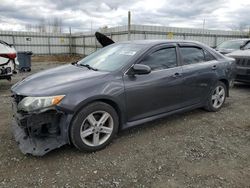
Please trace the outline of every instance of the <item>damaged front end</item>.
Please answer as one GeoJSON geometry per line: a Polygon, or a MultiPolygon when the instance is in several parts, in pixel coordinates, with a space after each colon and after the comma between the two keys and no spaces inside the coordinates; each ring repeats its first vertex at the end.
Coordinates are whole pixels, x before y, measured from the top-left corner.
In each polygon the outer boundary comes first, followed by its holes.
{"type": "Polygon", "coordinates": [[[68,143],[69,143],[66,129],[67,127],[67,114],[61,110],[60,110],[55,106],[45,109],[28,112],[18,109],[18,105],[25,97],[25,96],[13,94],[12,97],[13,98],[12,105],[13,111],[14,113],[11,127],[12,131],[22,153],[27,154],[31,154],[37,156],[41,156],[52,150],[68,143]]]}

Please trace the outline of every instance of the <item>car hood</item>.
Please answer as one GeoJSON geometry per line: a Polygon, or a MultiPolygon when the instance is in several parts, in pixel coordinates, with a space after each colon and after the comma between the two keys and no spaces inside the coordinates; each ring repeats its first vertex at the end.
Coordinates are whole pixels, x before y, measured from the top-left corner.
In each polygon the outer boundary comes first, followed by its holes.
{"type": "Polygon", "coordinates": [[[94,71],[88,69],[84,67],[79,67],[71,64],[67,65],[61,66],[40,72],[32,75],[17,83],[11,88],[12,92],[20,95],[31,96],[45,96],[53,94],[62,94],[67,93],[71,91],[80,87],[84,87],[84,84],[89,84],[95,80],[99,80],[108,74],[108,72],[94,71]]]}
{"type": "Polygon", "coordinates": [[[231,53],[227,54],[227,56],[232,57],[250,57],[250,49],[246,49],[248,50],[241,50],[235,51],[231,53]]]}
{"type": "Polygon", "coordinates": [[[236,50],[234,49],[216,49],[216,51],[220,52],[222,54],[227,54],[232,52],[236,50]]]}

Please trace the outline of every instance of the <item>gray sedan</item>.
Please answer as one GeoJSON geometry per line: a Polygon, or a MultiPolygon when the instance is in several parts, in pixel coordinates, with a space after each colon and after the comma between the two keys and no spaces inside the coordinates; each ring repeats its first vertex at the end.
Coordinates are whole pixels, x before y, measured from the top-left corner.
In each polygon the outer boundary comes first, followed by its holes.
{"type": "Polygon", "coordinates": [[[127,128],[173,114],[202,107],[209,111],[218,111],[223,105],[227,96],[229,96],[229,89],[234,77],[235,63],[233,59],[224,56],[212,49],[200,43],[189,41],[161,40],[156,41],[145,40],[111,44],[77,62],[41,72],[26,78],[12,87],[14,116],[12,124],[13,132],[21,150],[25,154],[42,155],[65,144],[72,144],[81,151],[97,151],[108,145],[119,130],[127,128]]]}

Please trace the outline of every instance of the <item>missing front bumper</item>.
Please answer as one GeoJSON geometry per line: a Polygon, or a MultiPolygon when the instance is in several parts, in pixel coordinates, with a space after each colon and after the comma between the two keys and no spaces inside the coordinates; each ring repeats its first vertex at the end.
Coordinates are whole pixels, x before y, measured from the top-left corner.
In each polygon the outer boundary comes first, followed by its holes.
{"type": "Polygon", "coordinates": [[[20,128],[15,120],[12,120],[12,126],[11,124],[12,131],[22,153],[25,154],[31,154],[35,156],[42,156],[54,149],[61,147],[61,146],[66,144],[65,140],[64,142],[60,137],[44,138],[37,138],[28,136],[22,128],[20,128]]]}
{"type": "Polygon", "coordinates": [[[35,156],[42,156],[52,150],[60,147],[68,143],[67,136],[63,130],[64,130],[66,120],[66,116],[61,114],[56,111],[51,112],[44,112],[40,114],[22,115],[17,113],[15,114],[11,125],[12,131],[22,153],[27,154],[31,154],[35,156]]]}

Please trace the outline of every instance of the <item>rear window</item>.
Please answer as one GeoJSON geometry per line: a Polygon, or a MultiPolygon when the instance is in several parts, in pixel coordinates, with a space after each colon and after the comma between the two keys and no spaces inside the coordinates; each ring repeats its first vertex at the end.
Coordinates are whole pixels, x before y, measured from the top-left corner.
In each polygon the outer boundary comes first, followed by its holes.
{"type": "Polygon", "coordinates": [[[173,47],[169,48],[164,48],[156,51],[150,54],[143,60],[143,64],[150,66],[152,70],[159,70],[171,68],[176,67],[177,65],[176,49],[173,47]]]}
{"type": "Polygon", "coordinates": [[[180,51],[183,59],[183,64],[186,65],[197,63],[199,63],[205,61],[204,53],[202,49],[195,47],[180,47],[180,51]]]}

